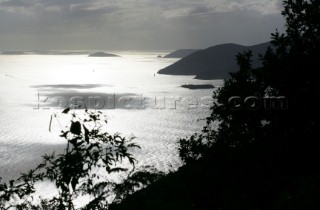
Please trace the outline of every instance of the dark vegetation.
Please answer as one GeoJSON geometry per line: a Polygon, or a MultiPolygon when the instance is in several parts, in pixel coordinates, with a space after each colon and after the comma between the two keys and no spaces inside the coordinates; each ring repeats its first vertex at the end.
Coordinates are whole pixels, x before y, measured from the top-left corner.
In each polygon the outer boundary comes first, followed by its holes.
{"type": "Polygon", "coordinates": [[[73,111],[68,108],[62,112],[61,116],[55,114],[51,117],[49,129],[50,131],[52,120],[61,118],[67,116],[69,124],[62,129],[60,136],[66,139],[66,148],[64,154],[57,154],[53,153],[50,155],[45,154],[42,158],[42,163],[35,168],[24,174],[16,180],[10,180],[9,183],[0,183],[0,210],[10,209],[27,210],[31,209],[38,210],[47,210],[49,209],[64,210],[83,209],[81,210],[108,209],[108,197],[114,196],[113,202],[118,202],[129,194],[160,178],[163,174],[150,167],[145,167],[141,169],[135,169],[136,160],[132,156],[130,151],[135,148],[140,148],[132,141],[134,137],[128,139],[118,134],[110,134],[106,131],[106,127],[107,122],[105,117],[101,112],[91,111],[86,109],[83,111],[73,111]],[[54,197],[45,199],[34,194],[36,191],[35,184],[46,181],[52,182],[55,185],[58,192],[54,197]],[[91,196],[86,205],[81,207],[76,207],[74,201],[82,196],[91,196]],[[125,172],[126,178],[122,181],[110,179],[110,174],[120,174],[125,172]]]}
{"type": "Polygon", "coordinates": [[[214,93],[214,102],[211,115],[206,119],[207,124],[200,133],[179,140],[179,148],[180,156],[186,164],[176,172],[170,174],[148,187],[128,197],[120,204],[111,206],[111,210],[128,209],[221,209],[232,210],[246,209],[256,210],[279,209],[283,210],[320,209],[320,173],[318,169],[320,157],[320,113],[319,109],[320,93],[320,85],[317,75],[320,68],[320,0],[286,0],[284,4],[283,14],[286,20],[286,34],[272,33],[272,46],[261,58],[262,66],[256,69],[252,64],[252,54],[249,50],[237,55],[237,63],[240,71],[231,73],[224,86],[214,93]],[[228,102],[232,96],[239,96],[243,98],[249,96],[262,97],[285,96],[288,100],[288,109],[282,109],[278,106],[270,107],[256,107],[234,106],[228,102]],[[219,126],[213,126],[218,122],[219,126]]]}

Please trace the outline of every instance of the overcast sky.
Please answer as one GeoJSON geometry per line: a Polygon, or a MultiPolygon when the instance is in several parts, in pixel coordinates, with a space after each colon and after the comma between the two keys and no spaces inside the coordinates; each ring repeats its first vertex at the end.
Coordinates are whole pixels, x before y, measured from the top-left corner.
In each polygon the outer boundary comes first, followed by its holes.
{"type": "Polygon", "coordinates": [[[182,48],[206,48],[217,44],[228,43],[236,43],[246,45],[250,45],[268,41],[272,32],[277,28],[283,32],[284,19],[280,14],[282,7],[281,0],[0,0],[0,50],[64,49],[76,50],[87,49],[107,49],[112,50],[121,49],[134,50],[153,49],[157,50],[164,49],[172,50],[182,48]]]}

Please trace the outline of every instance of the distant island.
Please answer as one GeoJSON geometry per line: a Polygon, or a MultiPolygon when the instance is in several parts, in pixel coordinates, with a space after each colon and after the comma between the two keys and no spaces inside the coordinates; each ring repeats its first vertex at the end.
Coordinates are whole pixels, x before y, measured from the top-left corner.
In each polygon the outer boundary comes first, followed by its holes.
{"type": "Polygon", "coordinates": [[[6,55],[25,55],[28,54],[22,51],[2,51],[1,54],[6,55]]]}
{"type": "Polygon", "coordinates": [[[245,46],[234,44],[226,44],[218,45],[202,50],[197,51],[185,57],[173,64],[165,68],[158,71],[159,74],[178,75],[195,75],[197,79],[222,79],[229,78],[229,72],[235,72],[238,68],[236,60],[236,56],[239,52],[243,52],[246,50],[251,50],[253,54],[253,66],[256,67],[260,65],[258,58],[258,54],[263,54],[271,45],[270,41],[265,43],[251,46],[245,46]]]}
{"type": "Polygon", "coordinates": [[[84,55],[88,54],[88,51],[77,51],[57,50],[30,50],[26,51],[4,51],[0,52],[0,54],[7,55],[84,55]]]}
{"type": "Polygon", "coordinates": [[[38,55],[85,55],[89,53],[86,51],[64,51],[48,50],[34,50],[30,52],[30,53],[38,55]]]}
{"type": "Polygon", "coordinates": [[[184,88],[193,89],[193,90],[196,89],[213,89],[214,87],[213,85],[207,84],[196,85],[194,84],[185,84],[180,86],[184,88]]]}
{"type": "Polygon", "coordinates": [[[89,57],[120,57],[118,55],[106,53],[104,52],[96,52],[91,54],[90,53],[89,57]]]}
{"type": "Polygon", "coordinates": [[[169,54],[164,56],[164,58],[182,58],[187,56],[197,51],[199,51],[199,49],[181,49],[177,50],[169,54]]]}

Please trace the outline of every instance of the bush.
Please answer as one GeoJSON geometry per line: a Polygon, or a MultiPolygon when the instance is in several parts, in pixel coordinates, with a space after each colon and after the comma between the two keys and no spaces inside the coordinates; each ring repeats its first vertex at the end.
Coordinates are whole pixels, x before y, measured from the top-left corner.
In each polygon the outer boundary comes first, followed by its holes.
{"type": "MultiPolygon", "coordinates": [[[[132,142],[134,136],[128,139],[117,133],[112,135],[105,131],[107,122],[105,115],[101,112],[87,110],[83,111],[73,111],[68,108],[63,111],[61,115],[56,114],[51,117],[50,124],[50,129],[53,120],[68,116],[70,120],[67,126],[61,132],[61,136],[68,142],[64,154],[58,154],[44,155],[42,163],[16,180],[12,180],[8,183],[0,183],[0,209],[75,209],[75,205],[74,200],[83,196],[91,196],[89,203],[80,209],[106,209],[108,206],[107,198],[112,194],[113,189],[118,189],[119,184],[108,178],[109,174],[132,171],[129,175],[134,174],[135,160],[129,150],[140,146],[132,142]],[[44,181],[54,182],[59,194],[50,199],[34,198],[33,195],[36,191],[35,184],[44,181]]],[[[118,190],[117,197],[123,197],[118,190]]],[[[144,184],[146,179],[141,179],[140,182],[144,184]]],[[[121,193],[128,193],[126,191],[121,193]]]]}

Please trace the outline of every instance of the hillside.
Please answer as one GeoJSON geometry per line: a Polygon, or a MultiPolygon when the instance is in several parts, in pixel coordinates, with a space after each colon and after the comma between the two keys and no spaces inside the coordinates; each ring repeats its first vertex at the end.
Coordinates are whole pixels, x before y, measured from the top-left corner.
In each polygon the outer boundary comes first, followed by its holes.
{"type": "Polygon", "coordinates": [[[247,150],[226,150],[213,152],[211,156],[182,167],[176,172],[172,173],[143,189],[129,196],[119,204],[112,204],[109,210],[175,210],[179,209],[192,210],[204,210],[219,209],[228,210],[251,209],[277,209],[281,210],[294,209],[318,209],[319,205],[318,192],[320,182],[318,181],[319,173],[313,173],[308,165],[298,161],[299,157],[294,160],[283,158],[282,154],[268,153],[263,149],[252,148],[247,150]]]}
{"type": "Polygon", "coordinates": [[[166,58],[182,58],[187,56],[197,51],[199,51],[199,49],[181,49],[177,50],[163,57],[166,58]]]}
{"type": "Polygon", "coordinates": [[[160,74],[177,75],[196,75],[196,79],[221,79],[228,78],[229,76],[228,72],[232,72],[237,70],[236,55],[240,52],[247,50],[252,50],[253,54],[253,64],[255,67],[259,65],[258,58],[258,54],[263,54],[270,45],[270,42],[265,43],[252,46],[245,46],[234,44],[226,44],[218,45],[202,50],[200,50],[191,54],[171,65],[157,72],[160,74]]]}

